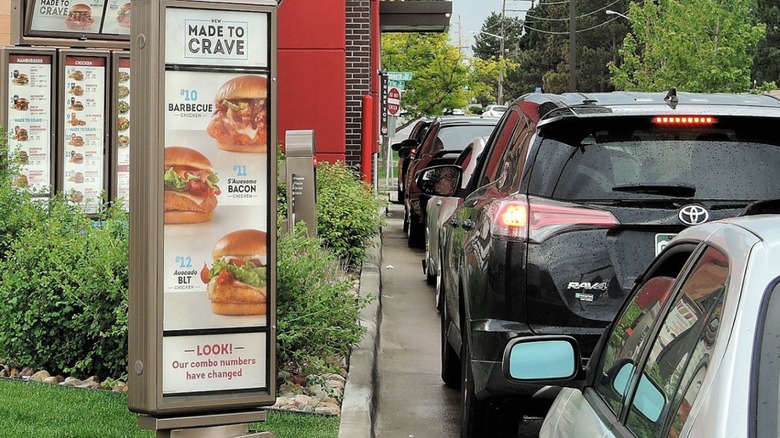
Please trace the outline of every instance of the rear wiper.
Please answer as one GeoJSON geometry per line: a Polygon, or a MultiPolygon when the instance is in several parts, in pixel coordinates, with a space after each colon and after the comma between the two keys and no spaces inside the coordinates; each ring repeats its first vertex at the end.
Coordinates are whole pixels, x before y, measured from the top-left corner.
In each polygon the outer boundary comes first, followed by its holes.
{"type": "Polygon", "coordinates": [[[696,189],[694,186],[687,184],[627,184],[612,187],[612,191],[653,194],[668,196],[691,197],[695,195],[696,189]]]}

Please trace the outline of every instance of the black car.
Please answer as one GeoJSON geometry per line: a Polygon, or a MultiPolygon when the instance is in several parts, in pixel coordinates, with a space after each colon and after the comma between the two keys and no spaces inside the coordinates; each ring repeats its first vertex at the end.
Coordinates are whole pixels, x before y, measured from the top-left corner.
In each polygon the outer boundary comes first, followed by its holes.
{"type": "Polygon", "coordinates": [[[432,121],[429,119],[421,119],[416,122],[411,131],[408,138],[398,143],[391,144],[391,149],[399,153],[399,158],[397,168],[397,203],[403,203],[404,195],[405,191],[404,186],[406,179],[407,172],[411,158],[415,155],[416,149],[422,141],[432,121]]]}
{"type": "MultiPolygon", "coordinates": [[[[586,359],[643,271],[670,239],[687,227],[712,220],[742,215],[758,202],[780,199],[780,138],[775,131],[780,122],[780,100],[764,95],[692,94],[612,92],[552,95],[534,92],[513,102],[489,140],[471,182],[471,192],[454,212],[439,239],[442,269],[440,274],[442,361],[442,378],[448,386],[461,387],[463,404],[461,424],[462,437],[514,435],[523,413],[546,409],[553,394],[538,385],[506,381],[502,376],[502,354],[508,341],[520,335],[573,335],[586,359]]],[[[457,166],[445,165],[427,169],[423,179],[429,182],[450,178],[457,182],[457,166]]],[[[438,190],[439,184],[425,184],[420,188],[429,195],[448,195],[438,190]]]]}
{"type": "Polygon", "coordinates": [[[417,147],[409,165],[406,177],[404,199],[405,212],[404,225],[405,229],[408,233],[408,246],[420,248],[424,247],[425,235],[426,207],[429,196],[420,192],[415,181],[415,173],[427,167],[438,164],[453,163],[473,138],[485,137],[490,135],[499,119],[495,118],[475,116],[443,116],[435,119],[431,124],[421,144],[417,147]]]}

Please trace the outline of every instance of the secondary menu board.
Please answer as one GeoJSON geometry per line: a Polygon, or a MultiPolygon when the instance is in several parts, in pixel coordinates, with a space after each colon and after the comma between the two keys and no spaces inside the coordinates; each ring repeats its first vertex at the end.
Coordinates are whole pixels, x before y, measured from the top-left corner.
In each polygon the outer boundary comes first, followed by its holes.
{"type": "Polygon", "coordinates": [[[214,391],[267,389],[269,382],[269,338],[268,309],[272,307],[267,291],[270,238],[269,219],[269,177],[272,173],[268,156],[269,130],[269,37],[270,13],[166,8],[165,87],[165,162],[160,164],[164,171],[163,332],[163,395],[176,395],[214,391]]]}
{"type": "Polygon", "coordinates": [[[52,120],[53,106],[52,97],[54,56],[45,54],[27,54],[9,53],[7,85],[8,93],[6,130],[10,159],[18,166],[19,172],[14,180],[14,185],[21,188],[26,188],[36,195],[47,196],[51,194],[53,178],[52,171],[52,120]]]}
{"type": "Polygon", "coordinates": [[[63,87],[62,117],[63,129],[62,150],[64,155],[62,191],[71,202],[81,206],[86,213],[98,213],[104,186],[105,156],[104,154],[105,114],[107,56],[64,55],[64,77],[59,84],[63,87]]]}
{"type": "Polygon", "coordinates": [[[29,2],[31,9],[28,14],[30,18],[30,35],[70,34],[75,37],[94,35],[102,37],[121,36],[128,39],[130,32],[131,1],[127,0],[33,0],[29,2]]]}
{"type": "Polygon", "coordinates": [[[130,170],[130,131],[129,129],[131,117],[130,92],[131,83],[130,66],[130,61],[129,57],[118,57],[117,60],[118,67],[116,80],[117,84],[116,106],[117,110],[116,131],[117,135],[116,142],[116,176],[115,185],[116,189],[115,196],[118,199],[122,199],[125,207],[129,212],[130,170]]]}

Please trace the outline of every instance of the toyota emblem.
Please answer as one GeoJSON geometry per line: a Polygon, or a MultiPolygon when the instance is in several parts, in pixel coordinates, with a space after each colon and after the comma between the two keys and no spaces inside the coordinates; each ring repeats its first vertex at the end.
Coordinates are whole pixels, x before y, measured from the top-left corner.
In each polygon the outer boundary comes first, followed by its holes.
{"type": "Polygon", "coordinates": [[[704,207],[697,205],[688,205],[681,208],[678,213],[678,218],[683,224],[688,225],[694,225],[703,223],[709,221],[709,215],[708,211],[704,207]]]}

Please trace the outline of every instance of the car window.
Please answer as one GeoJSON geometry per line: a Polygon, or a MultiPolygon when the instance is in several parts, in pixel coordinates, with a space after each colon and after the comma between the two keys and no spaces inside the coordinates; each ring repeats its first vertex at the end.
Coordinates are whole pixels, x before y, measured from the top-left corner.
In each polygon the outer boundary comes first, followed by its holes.
{"type": "Polygon", "coordinates": [[[501,124],[496,128],[498,131],[495,137],[491,148],[489,157],[487,162],[483,169],[478,185],[483,186],[497,180],[502,168],[501,164],[503,157],[503,152],[508,145],[518,123],[520,116],[517,111],[511,111],[508,116],[503,117],[501,124]]]}
{"type": "Polygon", "coordinates": [[[544,165],[534,167],[529,193],[565,201],[601,199],[610,200],[626,200],[667,199],[677,197],[717,200],[738,200],[777,199],[780,194],[780,179],[776,178],[774,169],[780,168],[780,148],[771,136],[760,137],[750,130],[766,130],[770,128],[756,121],[739,125],[739,120],[724,119],[718,126],[690,128],[686,129],[662,127],[629,118],[613,118],[607,121],[555,123],[556,129],[546,128],[542,133],[536,162],[544,165]]]}
{"type": "Polygon", "coordinates": [[[435,147],[434,150],[462,150],[468,145],[470,141],[477,137],[488,137],[494,128],[494,125],[461,124],[463,125],[442,126],[438,132],[437,141],[441,141],[441,147],[435,147]]]}
{"type": "Polygon", "coordinates": [[[753,394],[755,413],[749,417],[755,418],[756,432],[755,437],[760,438],[776,438],[780,432],[778,425],[778,418],[780,410],[780,359],[780,340],[777,335],[780,331],[780,282],[778,278],[763,304],[758,326],[758,340],[754,355],[753,363],[758,363],[758,371],[752,380],[753,394]]]}
{"type": "Polygon", "coordinates": [[[617,318],[600,358],[593,387],[613,412],[619,415],[632,373],[625,374],[632,368],[623,366],[637,363],[644,345],[649,341],[652,327],[660,316],[662,308],[668,300],[675,280],[695,250],[695,244],[680,244],[670,248],[649,267],[639,289],[634,293],[617,318]]]}
{"type": "Polygon", "coordinates": [[[729,275],[729,265],[727,257],[717,249],[709,247],[704,252],[680,287],[680,292],[669,307],[652,345],[638,385],[633,395],[625,426],[639,438],[664,436],[677,437],[686,421],[691,408],[698,394],[716,342],[729,275]]]}

